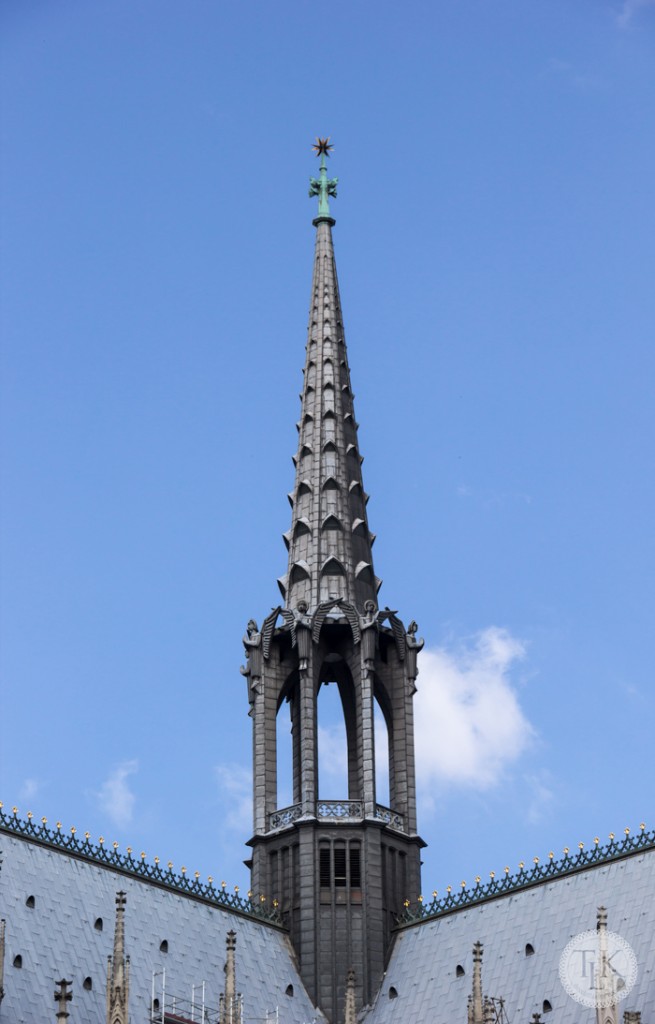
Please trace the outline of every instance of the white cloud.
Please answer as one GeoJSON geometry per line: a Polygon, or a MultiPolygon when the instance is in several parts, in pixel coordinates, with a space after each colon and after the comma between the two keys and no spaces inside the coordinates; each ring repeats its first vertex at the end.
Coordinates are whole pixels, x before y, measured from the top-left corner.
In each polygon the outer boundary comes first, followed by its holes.
{"type": "Polygon", "coordinates": [[[523,644],[504,629],[490,627],[454,649],[426,649],[420,656],[419,689],[415,699],[417,771],[418,782],[423,791],[447,783],[462,784],[483,790],[492,787],[500,780],[507,765],[519,757],[535,732],[521,709],[516,690],[510,678],[510,669],[525,653],[523,644]]]}
{"type": "Polygon", "coordinates": [[[100,804],[103,810],[115,825],[123,827],[129,824],[133,817],[133,813],[136,797],[128,782],[129,777],[138,771],[138,761],[134,759],[121,762],[115,767],[101,786],[100,790],[93,794],[100,804]]]}
{"type": "Polygon", "coordinates": [[[642,10],[648,8],[655,7],[655,0],[623,0],[622,6],[617,18],[617,22],[621,28],[627,28],[635,16],[642,10]]]}
{"type": "Polygon", "coordinates": [[[224,799],[225,813],[222,819],[222,824],[230,835],[234,833],[241,841],[244,835],[248,835],[252,828],[252,775],[251,770],[235,762],[217,764],[214,770],[219,789],[224,799]]]}

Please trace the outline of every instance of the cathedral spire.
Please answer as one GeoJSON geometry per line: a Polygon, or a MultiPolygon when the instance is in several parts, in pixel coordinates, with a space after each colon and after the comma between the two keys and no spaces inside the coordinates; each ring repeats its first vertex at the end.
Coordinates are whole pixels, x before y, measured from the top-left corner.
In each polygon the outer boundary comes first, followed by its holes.
{"type": "Polygon", "coordinates": [[[333,218],[329,214],[328,196],[336,196],[337,179],[327,178],[326,158],[331,148],[328,139],[318,139],[314,149],[321,158],[320,179],[310,178],[310,195],[319,197],[312,287],[299,430],[299,446],[294,460],[296,475],[294,490],[289,496],[292,506],[291,528],[284,536],[289,552],[288,573],[278,581],[287,608],[295,608],[303,601],[312,612],[324,601],[343,601],[363,612],[367,601],[376,602],[380,581],[374,576],[372,554],[373,535],[369,533],[358,440],[332,237],[333,218]]]}
{"type": "Polygon", "coordinates": [[[420,893],[420,849],[425,845],[417,833],[412,702],[420,647],[414,621],[407,630],[394,610],[377,608],[379,581],[373,573],[372,536],[369,530],[333,246],[328,198],[336,194],[337,179],[328,179],[329,139],[318,139],[315,149],[321,159],[320,178],[311,179],[310,194],[319,198],[307,345],[302,394],[291,527],[285,537],[289,555],[288,573],[279,581],[285,606],[272,609],[260,627],[250,619],[244,639],[250,710],[253,722],[253,818],[251,890],[277,902],[294,946],[307,992],[332,1024],[339,1024],[370,1003],[384,970],[396,919],[407,896],[420,893]],[[343,713],[345,778],[340,792],[333,791],[320,763],[319,693],[323,685],[336,685],[343,713]],[[287,756],[278,746],[278,714],[288,718],[292,792],[286,797],[278,789],[277,771],[287,756]],[[388,753],[388,807],[377,803],[376,730],[388,753]],[[384,717],[386,731],[375,725],[376,706],[384,717]]]}
{"type": "Polygon", "coordinates": [[[72,1000],[72,982],[62,979],[57,982],[58,988],[54,994],[54,999],[58,1006],[56,1017],[59,1024],[66,1021],[70,1015],[67,1009],[66,1004],[72,1000]]]}
{"type": "Polygon", "coordinates": [[[482,981],[482,966],[483,946],[479,941],[473,945],[473,967],[472,990],[468,1000],[468,1024],[485,1024],[489,1016],[489,1001],[483,996],[482,981]]]}
{"type": "Polygon", "coordinates": [[[226,937],[226,961],[224,966],[225,980],[225,990],[220,996],[220,1024],[241,1024],[242,1018],[240,997],[236,990],[236,934],[234,930],[230,930],[226,937]]]}
{"type": "Polygon", "coordinates": [[[124,918],[126,895],[124,891],[119,891],[116,895],[116,919],[114,936],[113,955],[108,958],[107,995],[107,1024],[128,1024],[129,972],[129,957],[125,957],[124,918]]]}
{"type": "Polygon", "coordinates": [[[355,972],[351,967],[347,973],[345,995],[345,1003],[344,1024],[356,1024],[356,1003],[355,972]]]}

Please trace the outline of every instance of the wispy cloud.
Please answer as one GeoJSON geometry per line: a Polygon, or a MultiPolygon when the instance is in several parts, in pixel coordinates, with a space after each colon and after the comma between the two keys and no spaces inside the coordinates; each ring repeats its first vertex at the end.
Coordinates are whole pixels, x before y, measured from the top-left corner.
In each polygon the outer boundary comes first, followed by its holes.
{"type": "Polygon", "coordinates": [[[93,793],[103,810],[114,824],[120,827],[128,825],[132,820],[136,797],[129,784],[128,779],[138,771],[138,761],[134,759],[124,761],[117,765],[102,784],[99,791],[93,793]]]}
{"type": "Polygon", "coordinates": [[[460,784],[483,790],[490,788],[502,778],[505,767],[519,757],[534,734],[533,728],[521,709],[516,689],[510,676],[512,667],[526,654],[523,644],[506,630],[491,626],[468,641],[450,648],[426,649],[420,657],[419,689],[415,701],[417,772],[419,785],[425,790],[446,782],[460,784]]]}
{"type": "Polygon", "coordinates": [[[216,779],[221,795],[224,800],[224,812],[222,816],[222,824],[228,843],[232,843],[236,837],[240,843],[244,836],[248,835],[252,827],[252,774],[249,768],[235,762],[217,764],[214,770],[216,779]]]}
{"type": "Polygon", "coordinates": [[[555,80],[560,80],[579,91],[587,93],[596,91],[604,86],[603,79],[595,72],[581,68],[569,61],[554,57],[549,60],[544,72],[544,75],[555,80]]]}
{"type": "Polygon", "coordinates": [[[25,801],[33,800],[40,788],[38,780],[31,778],[24,779],[24,781],[19,791],[20,798],[25,801]]]}
{"type": "Polygon", "coordinates": [[[621,9],[617,16],[617,22],[619,26],[624,29],[630,25],[638,13],[646,9],[655,7],[655,0],[623,0],[621,9]]]}
{"type": "Polygon", "coordinates": [[[536,775],[528,775],[525,780],[531,793],[531,798],[527,808],[526,815],[527,821],[531,824],[538,824],[545,820],[548,816],[555,797],[550,777],[547,772],[536,775]]]}

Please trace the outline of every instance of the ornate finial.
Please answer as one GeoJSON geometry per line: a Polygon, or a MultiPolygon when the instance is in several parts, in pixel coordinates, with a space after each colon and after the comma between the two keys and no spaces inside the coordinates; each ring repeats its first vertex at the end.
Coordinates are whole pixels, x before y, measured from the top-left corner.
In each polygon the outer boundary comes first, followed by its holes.
{"type": "Polygon", "coordinates": [[[126,892],[121,890],[116,893],[115,899],[116,909],[116,919],[114,935],[113,955],[108,957],[107,968],[107,1024],[128,1024],[129,980],[129,957],[125,955],[124,919],[126,904],[126,892]]]}
{"type": "Polygon", "coordinates": [[[240,998],[236,990],[236,958],[235,954],[237,937],[235,930],[230,930],[226,936],[226,961],[224,966],[225,980],[225,990],[220,996],[220,1005],[219,1024],[242,1024],[241,1005],[240,998]]]}
{"type": "Polygon", "coordinates": [[[356,995],[355,986],[356,978],[354,969],[352,967],[347,971],[345,994],[345,1001],[344,1024],[356,1024],[356,995]]]}
{"type": "Polygon", "coordinates": [[[72,992],[68,988],[72,988],[72,982],[62,979],[56,983],[59,987],[59,991],[55,991],[54,995],[54,999],[58,1004],[58,1009],[56,1016],[58,1021],[65,1021],[69,1016],[65,1004],[73,999],[72,992]]]}
{"type": "Polygon", "coordinates": [[[318,157],[324,154],[328,156],[330,155],[330,151],[334,148],[332,144],[330,144],[330,137],[324,138],[316,137],[316,143],[312,147],[318,157]]]}
{"type": "Polygon", "coordinates": [[[327,174],[326,158],[334,147],[330,144],[329,137],[323,138],[317,137],[316,142],[312,147],[317,155],[321,157],[320,175],[318,179],[311,177],[309,193],[310,198],[318,195],[319,201],[318,217],[314,220],[314,224],[323,219],[329,219],[333,224],[329,208],[329,196],[336,197],[338,178],[328,179],[327,174]]]}

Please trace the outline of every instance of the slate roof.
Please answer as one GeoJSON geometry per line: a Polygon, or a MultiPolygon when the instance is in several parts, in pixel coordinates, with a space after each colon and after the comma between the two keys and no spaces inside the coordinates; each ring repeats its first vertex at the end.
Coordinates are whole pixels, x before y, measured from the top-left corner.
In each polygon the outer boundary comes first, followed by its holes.
{"type": "Polygon", "coordinates": [[[595,1024],[595,1012],[569,998],[559,979],[559,958],[570,939],[581,932],[595,929],[597,908],[603,904],[608,910],[608,927],[629,942],[637,956],[638,974],[634,988],[619,1008],[619,1020],[625,1009],[641,1010],[644,1024],[655,1022],[655,849],[607,862],[433,918],[402,929],[397,936],[376,1003],[365,1024],[452,1024],[467,1021],[467,1000],[471,990],[472,944],[479,940],[484,946],[482,977],[484,994],[504,998],[507,1018],[513,1024],[528,1024],[534,1012],[543,1013],[545,999],[553,1009],[542,1016],[542,1024],[595,1024]],[[528,943],[534,948],[534,955],[525,955],[528,943]],[[466,973],[458,976],[458,964],[466,973]]]}
{"type": "MultiPolygon", "coordinates": [[[[190,1000],[192,985],[206,981],[206,1004],[216,1008],[224,984],[225,936],[231,928],[237,933],[237,986],[244,998],[244,1024],[262,1022],[277,1008],[281,1024],[323,1021],[304,990],[287,937],[277,926],[161,882],[157,884],[130,871],[120,870],[27,836],[12,833],[25,826],[7,818],[0,833],[0,915],[7,920],[4,995],[0,1015],[5,1024],[54,1019],[53,983],[63,976],[73,980],[72,1024],[104,1022],[107,957],[112,951],[116,891],[127,891],[126,946],[131,958],[130,1021],[148,1021],[153,972],[166,970],[166,992],[190,1000]],[[12,967],[15,956],[22,956],[22,969],[12,967]],[[92,990],[83,988],[84,979],[92,978],[92,990]],[[169,944],[167,953],[160,951],[163,939],[169,944]],[[94,925],[102,917],[102,931],[94,925]],[[25,903],[33,896],[33,909],[25,903]]],[[[597,907],[607,907],[609,928],[627,940],[637,956],[637,983],[619,1009],[640,1009],[644,1024],[655,1023],[655,853],[648,833],[634,839],[635,849],[627,854],[598,850],[601,860],[589,867],[575,867],[555,878],[530,883],[452,910],[440,903],[423,921],[400,928],[376,1002],[366,1017],[366,1024],[465,1024],[471,983],[473,942],[484,943],[483,986],[484,994],[503,998],[509,1024],[529,1023],[535,1011],[543,1013],[542,1024],[595,1024],[595,1012],[569,999],[559,979],[559,958],[571,937],[595,927],[597,907]],[[545,999],[553,1009],[543,1014],[545,999]],[[529,943],[535,953],[525,955],[529,943]]]]}
{"type": "Polygon", "coordinates": [[[4,987],[5,996],[0,1007],[2,1024],[25,1024],[54,1019],[54,982],[64,977],[73,981],[70,1024],[99,1024],[105,1020],[107,958],[112,952],[115,915],[115,893],[122,889],[128,894],[125,918],[126,951],[131,958],[130,1021],[139,1024],[149,1020],[153,971],[166,970],[166,991],[190,1001],[192,986],[206,981],[206,1004],[217,1008],[224,987],[225,937],[230,928],[237,933],[236,961],[237,989],[243,994],[244,1024],[264,1021],[267,1014],[279,1007],[279,1022],[300,1023],[324,1020],[307,997],[285,932],[269,923],[209,903],[52,848],[4,832],[0,834],[0,914],[7,922],[4,987]],[[22,957],[22,969],[12,966],[17,954],[22,957]],[[83,988],[85,978],[92,978],[92,990],[83,988]],[[163,939],[168,942],[168,953],[159,951],[163,939]],[[34,897],[33,910],[25,904],[30,895],[34,897]],[[94,925],[102,917],[102,932],[94,925]],[[289,985],[293,986],[293,995],[285,994],[289,985]]]}

